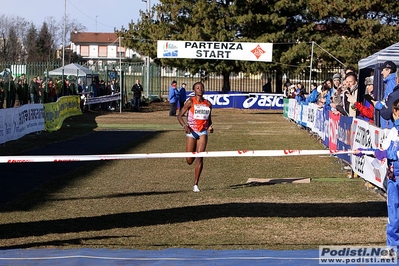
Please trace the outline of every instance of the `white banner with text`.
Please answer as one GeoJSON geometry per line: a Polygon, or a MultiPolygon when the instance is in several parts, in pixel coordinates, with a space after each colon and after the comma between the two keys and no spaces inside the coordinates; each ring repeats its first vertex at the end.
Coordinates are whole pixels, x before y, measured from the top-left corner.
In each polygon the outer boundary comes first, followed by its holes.
{"type": "Polygon", "coordinates": [[[260,62],[271,62],[272,60],[273,43],[258,43],[236,42],[217,42],[195,41],[188,41],[158,40],[157,45],[157,58],[177,58],[200,59],[231,60],[257,61],[260,62]]]}

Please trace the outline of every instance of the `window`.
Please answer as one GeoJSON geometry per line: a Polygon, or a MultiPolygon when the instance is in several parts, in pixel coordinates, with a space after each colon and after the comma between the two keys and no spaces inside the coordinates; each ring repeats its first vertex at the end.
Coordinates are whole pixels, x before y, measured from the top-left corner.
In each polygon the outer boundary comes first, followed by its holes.
{"type": "Polygon", "coordinates": [[[89,55],[89,46],[81,46],[80,51],[80,55],[83,57],[88,57],[89,55]]]}
{"type": "Polygon", "coordinates": [[[107,46],[99,46],[99,57],[107,57],[107,46]]]}

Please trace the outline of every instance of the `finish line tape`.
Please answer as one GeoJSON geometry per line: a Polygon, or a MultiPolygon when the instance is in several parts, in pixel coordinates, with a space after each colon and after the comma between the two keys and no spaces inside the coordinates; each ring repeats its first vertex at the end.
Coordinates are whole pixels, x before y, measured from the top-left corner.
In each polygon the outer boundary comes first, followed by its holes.
{"type": "MultiPolygon", "coordinates": [[[[175,158],[198,157],[268,157],[287,156],[310,155],[329,155],[350,154],[354,151],[315,150],[239,150],[237,151],[225,151],[203,152],[189,152],[167,153],[157,153],[135,154],[119,154],[97,155],[60,155],[26,156],[0,156],[0,163],[20,163],[53,162],[64,162],[87,161],[115,160],[136,159],[163,158],[175,158]]],[[[372,154],[372,152],[363,152],[363,154],[372,154]]]]}

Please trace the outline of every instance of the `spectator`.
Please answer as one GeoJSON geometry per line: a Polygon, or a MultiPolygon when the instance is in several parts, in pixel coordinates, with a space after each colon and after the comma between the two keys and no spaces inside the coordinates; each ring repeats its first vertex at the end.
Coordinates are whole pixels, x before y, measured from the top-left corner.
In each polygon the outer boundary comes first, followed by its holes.
{"type": "Polygon", "coordinates": [[[22,102],[23,96],[23,80],[20,78],[18,78],[16,88],[16,102],[18,99],[19,106],[23,105],[23,100],[22,102]]]}
{"type": "Polygon", "coordinates": [[[352,101],[357,101],[358,82],[356,74],[353,72],[348,72],[348,73],[345,78],[346,85],[347,87],[345,92],[344,90],[343,103],[343,104],[345,112],[349,114],[349,116],[356,117],[356,111],[351,108],[351,104],[349,100],[350,99],[352,99],[352,101]]]}
{"type": "Polygon", "coordinates": [[[290,89],[291,83],[288,82],[284,84],[283,87],[283,97],[288,98],[289,98],[290,93],[290,89]]]}
{"type": "Polygon", "coordinates": [[[115,68],[114,66],[110,72],[109,71],[109,76],[111,81],[115,81],[119,78],[118,73],[115,69],[115,68]]]}
{"type": "Polygon", "coordinates": [[[341,75],[338,73],[337,73],[333,75],[333,86],[335,90],[341,89],[339,88],[342,87],[341,84],[341,75]]]}
{"type": "Polygon", "coordinates": [[[328,88],[324,85],[319,85],[317,88],[318,93],[319,91],[317,102],[318,107],[321,108],[325,108],[326,102],[326,97],[328,93],[328,88]]]}
{"type": "Polygon", "coordinates": [[[26,74],[22,74],[21,77],[22,80],[23,94],[22,104],[27,104],[29,103],[30,95],[29,91],[29,87],[26,76],[24,75],[26,74]]]}
{"type": "Polygon", "coordinates": [[[394,126],[388,131],[387,136],[382,143],[382,150],[378,149],[362,149],[354,150],[354,155],[359,156],[363,156],[362,151],[367,150],[374,152],[374,157],[380,161],[387,160],[388,167],[387,176],[387,206],[388,220],[386,228],[386,246],[395,247],[399,246],[399,217],[398,213],[399,199],[399,160],[398,156],[399,148],[399,141],[398,137],[399,131],[399,100],[396,100],[390,108],[393,110],[394,126]]]}
{"type": "MultiPolygon", "coordinates": [[[[359,102],[354,102],[353,104],[353,108],[357,109],[359,113],[359,118],[369,122],[369,123],[373,124],[374,122],[374,108],[373,104],[369,100],[365,99],[363,104],[359,102]]],[[[374,78],[375,77],[371,76],[365,79],[366,90],[367,94],[373,97],[373,82],[374,78]]]]}
{"type": "Polygon", "coordinates": [[[37,77],[33,77],[32,81],[31,81],[29,86],[30,96],[30,102],[31,104],[36,103],[38,103],[38,96],[39,86],[37,82],[37,77]]]}
{"type": "Polygon", "coordinates": [[[262,91],[265,93],[271,93],[272,91],[271,83],[272,79],[273,78],[268,78],[267,80],[267,84],[266,82],[262,87],[262,91]]]}
{"type": "Polygon", "coordinates": [[[140,81],[138,78],[135,83],[132,87],[131,91],[133,92],[133,111],[139,111],[140,109],[141,96],[143,89],[142,84],[141,86],[140,81]]]}
{"type": "Polygon", "coordinates": [[[398,100],[399,98],[399,69],[397,69],[396,74],[396,82],[397,84],[393,90],[393,92],[388,95],[388,97],[386,101],[372,101],[375,107],[377,105],[382,109],[378,110],[380,111],[380,115],[383,119],[392,121],[392,108],[389,108],[389,106],[392,106],[394,101],[398,100]]]}
{"type": "Polygon", "coordinates": [[[5,108],[3,107],[4,103],[4,89],[3,87],[4,85],[2,77],[0,75],[0,109],[1,109],[5,108]]]}
{"type": "Polygon", "coordinates": [[[185,86],[186,88],[186,83],[183,82],[179,90],[179,109],[180,111],[183,107],[186,100],[186,91],[185,86]]]}
{"type": "Polygon", "coordinates": [[[311,86],[310,94],[309,95],[306,99],[306,102],[309,103],[317,103],[318,94],[319,94],[317,89],[317,85],[316,83],[312,83],[311,86]]]}
{"type": "Polygon", "coordinates": [[[396,85],[396,73],[397,67],[395,63],[391,61],[387,61],[378,69],[380,70],[383,77],[383,82],[385,85],[383,100],[386,100],[389,94],[392,93],[393,89],[396,85]]]}
{"type": "Polygon", "coordinates": [[[331,110],[331,104],[332,98],[334,94],[335,91],[333,87],[333,81],[330,77],[323,82],[325,87],[328,91],[326,97],[326,108],[329,110],[331,110]]]}
{"type": "Polygon", "coordinates": [[[179,100],[178,95],[178,91],[176,87],[177,85],[177,81],[175,80],[173,80],[169,88],[168,100],[170,104],[170,107],[169,116],[176,116],[177,103],[179,100]]]}
{"type": "MultiPolygon", "coordinates": [[[[396,85],[396,75],[397,67],[395,63],[391,61],[387,61],[379,68],[383,77],[383,82],[385,86],[383,100],[375,104],[375,109],[380,110],[384,107],[382,103],[387,101],[388,97],[392,92],[394,88],[396,85]]],[[[394,123],[390,120],[384,119],[381,115],[380,117],[380,127],[383,129],[388,128],[392,128],[394,123]]]]}
{"type": "Polygon", "coordinates": [[[56,100],[56,89],[54,85],[53,80],[49,80],[48,83],[48,102],[55,102],[56,100]]]}
{"type": "Polygon", "coordinates": [[[295,85],[291,85],[288,87],[288,91],[287,98],[290,98],[295,99],[296,95],[296,87],[295,85]]]}
{"type": "Polygon", "coordinates": [[[295,98],[298,103],[302,103],[306,102],[306,98],[304,89],[302,88],[298,90],[297,91],[297,92],[295,96],[295,98]]]}
{"type": "Polygon", "coordinates": [[[356,68],[353,66],[350,65],[348,66],[344,69],[344,79],[348,73],[352,73],[356,76],[357,75],[356,68]]]}

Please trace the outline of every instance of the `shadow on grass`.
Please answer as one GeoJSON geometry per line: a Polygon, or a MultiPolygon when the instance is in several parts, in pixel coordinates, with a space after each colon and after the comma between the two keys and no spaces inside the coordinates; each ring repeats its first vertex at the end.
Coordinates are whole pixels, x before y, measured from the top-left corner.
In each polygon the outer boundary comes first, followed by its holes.
{"type": "Polygon", "coordinates": [[[46,202],[53,201],[59,202],[62,201],[66,201],[94,199],[94,200],[99,199],[109,199],[116,198],[135,197],[144,196],[161,195],[176,194],[181,193],[187,191],[165,191],[163,192],[143,192],[127,193],[123,193],[111,194],[102,196],[90,197],[85,197],[65,198],[58,198],[54,199],[48,198],[47,197],[46,202]]]}
{"type": "Polygon", "coordinates": [[[107,230],[117,228],[124,228],[148,226],[181,223],[194,221],[198,221],[221,218],[238,217],[247,218],[286,217],[384,217],[387,215],[386,210],[386,203],[382,202],[333,203],[329,202],[323,203],[269,203],[233,203],[191,206],[167,209],[113,214],[89,217],[85,217],[29,222],[20,222],[0,225],[0,239],[7,239],[24,237],[41,236],[49,234],[77,233],[82,232],[107,230]]]}
{"type": "MultiPolygon", "coordinates": [[[[56,163],[52,162],[46,163],[28,163],[6,164],[2,165],[0,184],[2,191],[0,194],[0,205],[4,204],[21,196],[49,182],[69,174],[68,180],[53,184],[52,188],[47,192],[53,192],[81,178],[86,178],[79,172],[84,172],[88,174],[95,173],[98,166],[107,162],[102,161],[101,164],[98,162],[62,162],[56,163]],[[77,174],[72,175],[76,170],[77,174]]],[[[144,131],[92,131],[90,133],[64,141],[50,143],[41,147],[17,155],[70,155],[111,154],[144,144],[160,132],[144,131]]],[[[23,209],[32,209],[38,201],[26,201],[28,205],[24,206],[23,209]]],[[[6,208],[1,208],[0,212],[7,211],[7,206],[3,206],[6,208]]],[[[16,210],[14,205],[13,211],[16,210]]]]}

